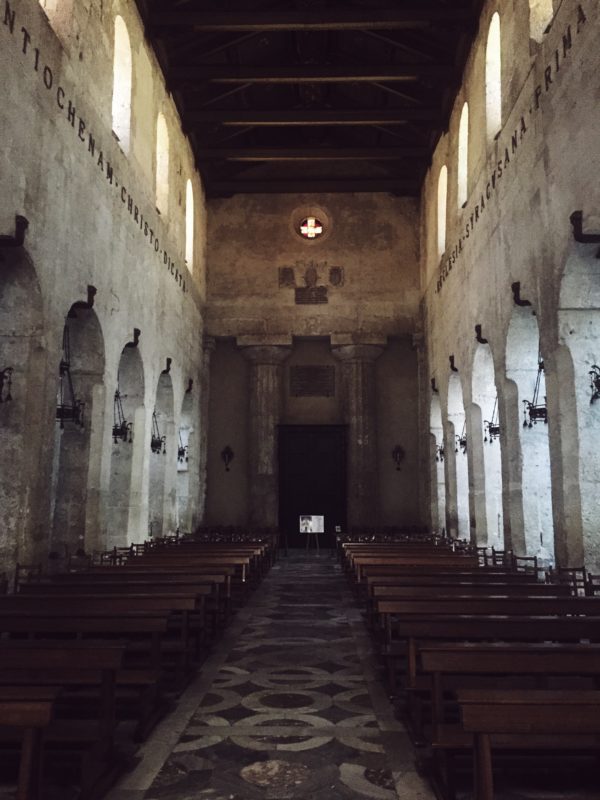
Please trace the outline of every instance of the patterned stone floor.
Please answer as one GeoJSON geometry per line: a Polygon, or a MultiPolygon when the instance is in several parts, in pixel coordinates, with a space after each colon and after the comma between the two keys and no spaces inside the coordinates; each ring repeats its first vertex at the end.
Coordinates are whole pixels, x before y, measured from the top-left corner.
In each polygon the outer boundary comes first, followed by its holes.
{"type": "Polygon", "coordinates": [[[414,769],[414,753],[402,725],[396,721],[372,662],[372,652],[360,613],[333,558],[299,552],[282,559],[276,564],[203,669],[200,678],[183,697],[176,712],[166,719],[143,749],[141,764],[110,794],[110,800],[342,800],[430,800],[434,795],[414,769]]]}

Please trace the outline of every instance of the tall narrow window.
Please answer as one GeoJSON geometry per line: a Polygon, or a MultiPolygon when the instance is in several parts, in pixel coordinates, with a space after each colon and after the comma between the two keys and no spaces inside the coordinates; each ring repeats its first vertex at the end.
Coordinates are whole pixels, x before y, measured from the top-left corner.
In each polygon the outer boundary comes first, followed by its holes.
{"type": "Polygon", "coordinates": [[[124,152],[128,154],[130,143],[131,115],[132,75],[132,56],[129,35],[124,21],[121,16],[116,16],[115,21],[113,75],[112,118],[113,131],[117,137],[124,152]]]}
{"type": "Polygon", "coordinates": [[[530,35],[537,43],[541,42],[546,31],[553,17],[553,5],[552,0],[529,0],[530,14],[530,35]]]}
{"type": "Polygon", "coordinates": [[[502,93],[501,70],[501,37],[500,18],[497,11],[491,19],[488,35],[486,51],[486,112],[488,141],[492,140],[501,129],[502,121],[502,93]]]}
{"type": "Polygon", "coordinates": [[[159,211],[164,214],[168,213],[169,180],[169,138],[166,120],[163,114],[159,113],[157,121],[156,138],[156,204],[159,211]]]}
{"type": "Polygon", "coordinates": [[[447,202],[448,172],[445,164],[441,169],[439,174],[438,185],[437,210],[437,232],[438,260],[442,256],[446,248],[446,220],[447,202]]]}
{"type": "Polygon", "coordinates": [[[465,102],[462,110],[459,127],[458,148],[458,163],[457,178],[458,182],[457,193],[457,199],[458,207],[461,208],[466,202],[468,198],[468,160],[469,138],[469,110],[468,103],[465,102]]]}
{"type": "Polygon", "coordinates": [[[192,182],[189,178],[186,185],[186,235],[185,258],[189,271],[193,273],[194,238],[194,198],[192,182]]]}

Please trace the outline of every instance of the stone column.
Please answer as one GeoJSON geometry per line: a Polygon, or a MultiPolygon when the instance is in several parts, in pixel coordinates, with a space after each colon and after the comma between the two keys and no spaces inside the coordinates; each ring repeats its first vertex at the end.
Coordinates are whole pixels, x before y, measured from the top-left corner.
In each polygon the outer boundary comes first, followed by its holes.
{"type": "Polygon", "coordinates": [[[361,527],[376,523],[378,516],[377,452],[376,423],[375,362],[384,350],[382,346],[368,345],[345,345],[333,347],[332,354],[342,362],[342,402],[344,418],[348,426],[347,460],[348,480],[348,525],[361,527]]]}
{"type": "Polygon", "coordinates": [[[243,346],[242,353],[251,362],[249,416],[249,484],[250,504],[249,525],[273,527],[278,525],[278,491],[277,426],[280,422],[282,402],[282,365],[291,353],[291,347],[276,345],[243,346]]]}
{"type": "Polygon", "coordinates": [[[199,412],[199,433],[195,440],[197,453],[194,457],[197,461],[198,484],[199,488],[197,497],[193,500],[193,509],[191,517],[191,529],[194,530],[204,519],[206,503],[207,477],[208,438],[209,424],[210,372],[211,358],[216,346],[215,338],[208,336],[203,337],[203,349],[199,391],[200,395],[199,412]]]}

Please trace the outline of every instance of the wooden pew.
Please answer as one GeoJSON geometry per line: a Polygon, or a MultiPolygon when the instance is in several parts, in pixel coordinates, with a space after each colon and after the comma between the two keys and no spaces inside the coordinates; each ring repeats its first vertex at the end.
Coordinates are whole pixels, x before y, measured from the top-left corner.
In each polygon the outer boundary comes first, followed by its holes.
{"type": "Polygon", "coordinates": [[[403,685],[410,687],[414,684],[413,676],[417,675],[417,651],[418,643],[437,641],[474,641],[541,642],[545,641],[574,642],[585,640],[592,642],[600,642],[600,616],[506,616],[472,615],[438,616],[417,615],[397,618],[386,629],[387,638],[383,643],[380,651],[384,661],[391,690],[395,692],[397,687],[396,672],[398,666],[404,664],[404,676],[403,685]]]}
{"type": "Polygon", "coordinates": [[[475,735],[475,757],[474,786],[475,800],[493,800],[492,748],[498,737],[502,737],[498,743],[512,749],[600,750],[600,691],[547,691],[541,690],[533,691],[505,690],[487,691],[465,690],[458,693],[462,722],[465,731],[475,735]]]}
{"type": "MultiPolygon", "coordinates": [[[[82,797],[90,796],[92,789],[107,788],[117,776],[124,758],[119,759],[114,747],[115,717],[115,676],[122,666],[124,648],[106,644],[84,644],[80,642],[40,643],[21,642],[15,643],[3,641],[0,650],[0,698],[5,687],[16,693],[54,691],[58,686],[61,690],[60,698],[54,702],[54,718],[45,731],[44,743],[48,761],[52,764],[58,759],[78,769],[82,797]],[[88,696],[82,697],[72,692],[80,692],[82,685],[88,690],[88,696]]],[[[10,731],[0,730],[0,740],[10,744],[12,737],[10,731]]]]}
{"type": "Polygon", "coordinates": [[[3,686],[0,689],[0,726],[4,727],[15,728],[21,731],[21,747],[17,785],[16,800],[39,800],[42,786],[42,761],[43,753],[42,740],[43,734],[50,724],[56,699],[60,691],[59,687],[37,687],[3,686]]]}

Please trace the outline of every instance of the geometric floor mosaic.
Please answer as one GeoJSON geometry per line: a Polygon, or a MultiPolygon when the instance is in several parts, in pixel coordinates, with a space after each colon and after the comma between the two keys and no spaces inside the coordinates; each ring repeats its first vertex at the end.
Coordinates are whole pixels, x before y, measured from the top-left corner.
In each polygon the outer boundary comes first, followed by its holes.
{"type": "Polygon", "coordinates": [[[142,797],[146,800],[360,800],[430,799],[430,789],[414,771],[413,754],[402,726],[396,721],[373,668],[371,650],[360,615],[336,561],[327,555],[299,552],[279,560],[248,604],[209,684],[150,785],[142,795],[131,790],[113,797],[142,797]]]}

